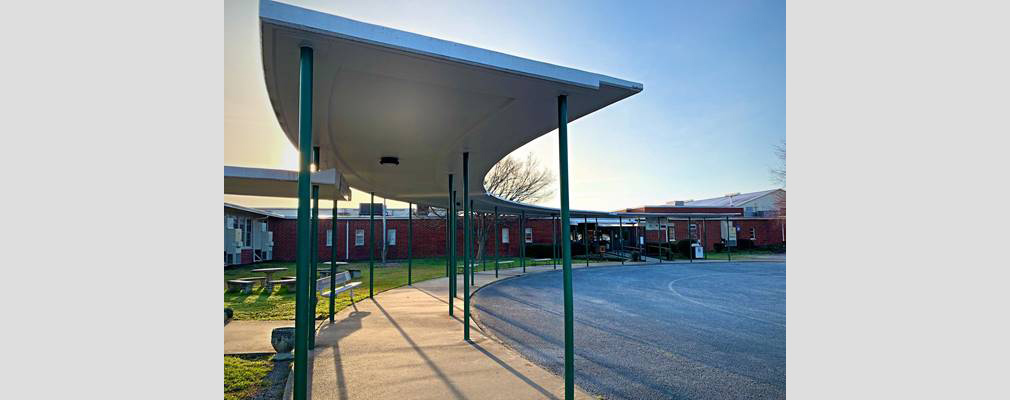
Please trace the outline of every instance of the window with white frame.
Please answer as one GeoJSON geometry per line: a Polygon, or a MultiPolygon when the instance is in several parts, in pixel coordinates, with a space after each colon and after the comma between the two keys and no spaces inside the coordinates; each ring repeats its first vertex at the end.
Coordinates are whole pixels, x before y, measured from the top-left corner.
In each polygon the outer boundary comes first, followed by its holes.
{"type": "Polygon", "coordinates": [[[668,241],[676,241],[675,234],[675,224],[669,224],[667,228],[668,241]]]}
{"type": "Polygon", "coordinates": [[[251,247],[251,240],[252,224],[253,222],[251,218],[245,217],[242,220],[242,225],[241,225],[243,232],[243,247],[251,247]]]}
{"type": "Polygon", "coordinates": [[[509,232],[508,228],[502,228],[501,235],[501,243],[506,244],[510,243],[509,242],[509,232]]]}
{"type": "Polygon", "coordinates": [[[364,246],[364,229],[356,229],[355,232],[355,246],[364,246]]]}
{"type": "Polygon", "coordinates": [[[394,229],[389,229],[387,232],[387,245],[391,246],[396,245],[396,230],[394,229]]]}
{"type": "Polygon", "coordinates": [[[689,233],[690,239],[695,240],[693,239],[698,239],[698,225],[693,223],[689,225],[689,233]]]}
{"type": "Polygon", "coordinates": [[[756,234],[756,230],[753,226],[751,229],[750,227],[750,239],[756,241],[757,237],[756,234]]]}
{"type": "Polygon", "coordinates": [[[326,230],[326,247],[332,247],[333,238],[332,235],[333,231],[331,230],[326,230]]]}
{"type": "Polygon", "coordinates": [[[533,229],[531,228],[525,228],[525,242],[528,243],[533,243],[533,229]]]}

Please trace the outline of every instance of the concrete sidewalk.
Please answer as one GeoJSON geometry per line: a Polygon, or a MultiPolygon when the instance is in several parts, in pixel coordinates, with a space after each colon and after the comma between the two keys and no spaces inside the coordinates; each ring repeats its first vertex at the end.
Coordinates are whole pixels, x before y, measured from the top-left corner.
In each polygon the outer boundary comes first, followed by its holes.
{"type": "Polygon", "coordinates": [[[271,333],[274,328],[287,326],[294,327],[294,320],[265,321],[253,320],[230,320],[224,327],[224,354],[267,353],[271,353],[275,352],[271,343],[271,333]]]}
{"type": "MultiPolygon", "coordinates": [[[[462,300],[455,301],[456,317],[448,316],[448,277],[418,283],[414,286],[389,290],[357,304],[357,309],[349,308],[337,314],[334,324],[324,323],[317,336],[312,375],[312,397],[319,399],[364,399],[387,398],[437,399],[517,399],[564,398],[564,379],[527,361],[501,344],[486,337],[471,320],[471,343],[463,341],[462,300]]],[[[477,273],[475,288],[496,280],[493,271],[477,273]]],[[[521,274],[521,268],[500,271],[500,279],[521,274]]],[[[527,267],[528,272],[553,270],[552,266],[527,267]]],[[[577,388],[576,398],[595,398],[577,388]]],[[[459,290],[463,287],[460,277],[459,290]]]]}

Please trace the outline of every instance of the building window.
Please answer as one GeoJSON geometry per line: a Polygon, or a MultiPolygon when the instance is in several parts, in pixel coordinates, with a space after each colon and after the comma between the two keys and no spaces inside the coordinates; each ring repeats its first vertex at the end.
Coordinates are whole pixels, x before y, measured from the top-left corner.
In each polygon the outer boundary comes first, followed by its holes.
{"type": "Polygon", "coordinates": [[[506,244],[510,243],[509,242],[509,232],[508,228],[502,228],[501,235],[501,243],[506,244]]]}
{"type": "Polygon", "coordinates": [[[669,224],[667,228],[668,241],[676,241],[675,232],[675,224],[669,224]]]}
{"type": "Polygon", "coordinates": [[[249,218],[243,218],[242,228],[243,230],[243,247],[251,247],[251,241],[252,223],[253,221],[249,218]]]}
{"type": "Polygon", "coordinates": [[[757,240],[756,231],[756,229],[752,227],[751,229],[750,227],[750,236],[751,240],[757,240]]]}
{"type": "Polygon", "coordinates": [[[689,227],[689,233],[690,239],[694,240],[698,239],[698,228],[697,224],[690,224],[689,227]]]}
{"type": "Polygon", "coordinates": [[[326,247],[332,247],[333,238],[332,235],[333,231],[331,230],[326,230],[326,247]]]}
{"type": "Polygon", "coordinates": [[[364,229],[356,229],[355,232],[355,246],[364,246],[364,229]]]}
{"type": "Polygon", "coordinates": [[[391,246],[396,245],[396,230],[394,229],[389,229],[387,233],[387,245],[391,246]]]}
{"type": "Polygon", "coordinates": [[[533,232],[532,228],[525,228],[525,242],[528,243],[533,243],[533,232]]]}

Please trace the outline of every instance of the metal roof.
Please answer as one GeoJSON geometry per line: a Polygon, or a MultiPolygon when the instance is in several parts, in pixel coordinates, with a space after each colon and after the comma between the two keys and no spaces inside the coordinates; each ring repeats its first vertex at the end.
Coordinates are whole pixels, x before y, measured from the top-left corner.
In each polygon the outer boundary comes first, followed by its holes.
{"type": "MultiPolygon", "coordinates": [[[[730,195],[715,198],[687,201],[683,202],[685,207],[740,207],[746,203],[760,198],[778,191],[785,191],[782,189],[773,189],[763,191],[730,195]]],[[[668,202],[667,206],[674,204],[674,202],[668,202]]]]}

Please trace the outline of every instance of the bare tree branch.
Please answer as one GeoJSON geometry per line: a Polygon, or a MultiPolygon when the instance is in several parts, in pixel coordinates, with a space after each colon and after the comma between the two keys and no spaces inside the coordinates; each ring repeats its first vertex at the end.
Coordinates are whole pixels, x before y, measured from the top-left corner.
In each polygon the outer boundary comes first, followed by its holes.
{"type": "MultiPolygon", "coordinates": [[[[488,192],[498,197],[509,201],[525,203],[538,203],[550,199],[554,194],[553,185],[555,180],[549,169],[540,165],[539,160],[529,153],[525,160],[518,160],[510,156],[503,159],[497,163],[485,177],[484,185],[488,192]]],[[[478,213],[473,214],[476,233],[477,258],[484,254],[485,245],[493,234],[494,224],[494,218],[493,213],[478,213]]]]}

